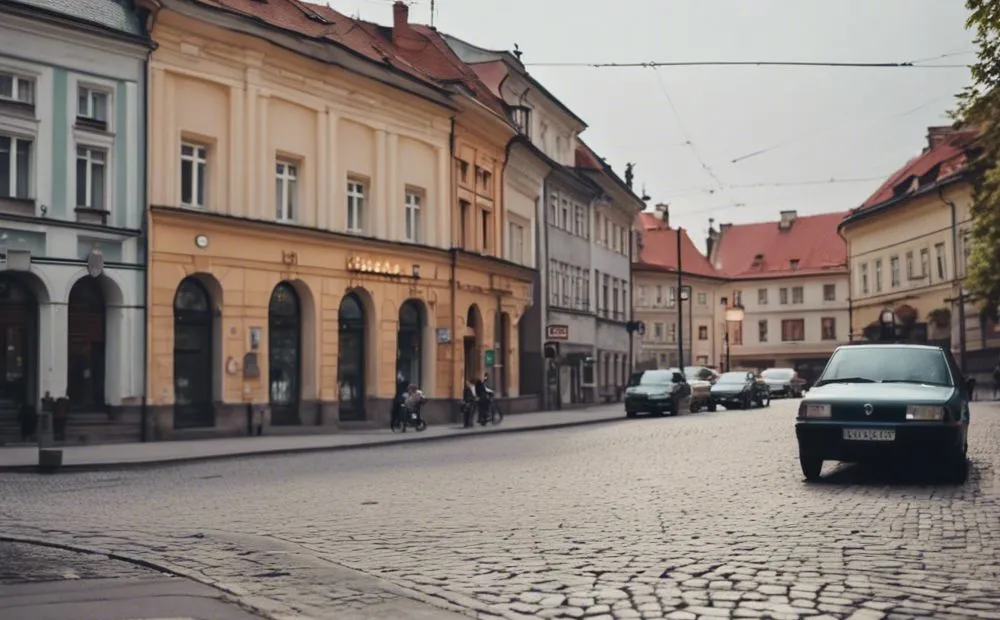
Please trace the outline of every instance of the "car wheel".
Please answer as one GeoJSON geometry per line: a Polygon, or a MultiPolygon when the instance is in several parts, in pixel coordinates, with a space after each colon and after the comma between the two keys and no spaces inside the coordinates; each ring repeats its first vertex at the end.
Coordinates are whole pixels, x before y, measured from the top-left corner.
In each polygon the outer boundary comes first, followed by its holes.
{"type": "Polygon", "coordinates": [[[812,482],[819,480],[821,475],[823,463],[823,459],[811,457],[800,456],[800,463],[803,474],[807,481],[812,482]]]}
{"type": "Polygon", "coordinates": [[[635,418],[637,414],[636,412],[632,411],[626,411],[626,417],[629,418],[635,418]]]}
{"type": "Polygon", "coordinates": [[[718,405],[714,402],[712,402],[708,404],[707,408],[709,412],[716,412],[718,405]]]}
{"type": "Polygon", "coordinates": [[[769,407],[771,400],[770,395],[766,393],[761,395],[760,403],[762,407],[769,407]]]}

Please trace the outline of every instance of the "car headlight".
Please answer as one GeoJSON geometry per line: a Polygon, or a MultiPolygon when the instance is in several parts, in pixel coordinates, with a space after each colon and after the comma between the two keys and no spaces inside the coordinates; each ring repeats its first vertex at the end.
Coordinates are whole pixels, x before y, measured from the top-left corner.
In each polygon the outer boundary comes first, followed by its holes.
{"type": "Polygon", "coordinates": [[[832,407],[828,404],[813,404],[801,403],[799,410],[799,418],[831,418],[832,414],[832,407]]]}
{"type": "Polygon", "coordinates": [[[910,405],[906,411],[906,420],[911,421],[940,421],[944,419],[946,413],[944,408],[940,406],[910,405]]]}

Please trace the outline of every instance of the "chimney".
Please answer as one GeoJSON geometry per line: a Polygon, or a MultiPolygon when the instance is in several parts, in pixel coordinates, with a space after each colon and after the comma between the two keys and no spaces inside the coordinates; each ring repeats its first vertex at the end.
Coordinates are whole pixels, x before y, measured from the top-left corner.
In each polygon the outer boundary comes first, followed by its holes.
{"type": "Polygon", "coordinates": [[[956,133],[956,130],[950,126],[936,126],[934,127],[929,127],[927,136],[928,144],[928,149],[933,149],[947,141],[950,137],[956,133]]]}
{"type": "Polygon", "coordinates": [[[663,222],[663,228],[669,228],[669,205],[662,203],[657,203],[654,208],[657,218],[663,222]]]}
{"type": "Polygon", "coordinates": [[[393,22],[392,37],[394,45],[398,45],[401,39],[409,29],[408,16],[409,9],[407,4],[401,0],[396,0],[393,5],[393,22]]]}
{"type": "Polygon", "coordinates": [[[780,211],[780,217],[779,228],[782,230],[789,230],[797,218],[797,211],[793,210],[789,210],[787,211],[780,211]]]}

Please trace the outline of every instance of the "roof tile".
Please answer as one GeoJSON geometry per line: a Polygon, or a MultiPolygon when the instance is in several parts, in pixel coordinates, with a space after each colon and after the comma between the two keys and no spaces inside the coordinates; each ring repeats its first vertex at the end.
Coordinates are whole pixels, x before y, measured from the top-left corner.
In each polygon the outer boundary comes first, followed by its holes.
{"type": "MultiPolygon", "coordinates": [[[[650,216],[655,220],[655,214],[642,213],[639,218],[645,230],[641,233],[642,245],[637,265],[641,267],[651,267],[677,272],[677,230],[663,226],[663,222],[659,220],[659,226],[655,228],[646,227],[650,216]]],[[[681,265],[683,273],[711,277],[721,277],[709,261],[697,248],[689,237],[688,232],[684,229],[681,239],[681,265]]]]}
{"type": "Polygon", "coordinates": [[[846,269],[847,259],[846,243],[838,233],[838,226],[846,212],[836,212],[817,215],[797,216],[788,229],[781,229],[779,221],[724,226],[713,250],[714,267],[721,273],[732,278],[754,278],[814,274],[846,269]]]}

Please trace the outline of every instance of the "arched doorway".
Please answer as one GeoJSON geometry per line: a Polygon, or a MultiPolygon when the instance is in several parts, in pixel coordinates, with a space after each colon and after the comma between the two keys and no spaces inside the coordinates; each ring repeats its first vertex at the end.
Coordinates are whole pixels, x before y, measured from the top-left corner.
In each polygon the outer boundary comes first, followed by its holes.
{"type": "Polygon", "coordinates": [[[268,320],[269,397],[271,410],[271,423],[275,425],[300,425],[299,410],[301,391],[301,307],[298,296],[292,285],[286,282],[280,282],[274,289],[270,298],[268,320]]]}
{"type": "Polygon", "coordinates": [[[213,317],[211,299],[204,285],[195,278],[189,277],[181,282],[176,292],[174,302],[174,427],[182,428],[210,427],[214,425],[213,385],[214,380],[213,363],[213,317]]]}
{"type": "Polygon", "coordinates": [[[342,301],[339,311],[339,337],[338,398],[339,420],[344,421],[356,421],[365,419],[365,392],[366,388],[365,371],[366,316],[361,300],[356,293],[350,293],[342,301]]]}
{"type": "Polygon", "coordinates": [[[409,300],[402,305],[399,312],[399,324],[397,340],[397,359],[396,370],[397,382],[404,389],[410,383],[422,386],[422,370],[421,357],[424,321],[422,308],[416,300],[409,300]]]}
{"type": "Polygon", "coordinates": [[[482,379],[483,375],[479,361],[479,343],[481,336],[482,318],[476,305],[472,304],[467,311],[466,322],[466,334],[463,341],[464,349],[464,380],[472,382],[482,379]]]}
{"type": "Polygon", "coordinates": [[[98,278],[85,276],[76,282],[70,292],[68,308],[68,341],[67,394],[74,409],[91,411],[103,408],[105,404],[105,338],[106,320],[104,296],[98,278]]]}
{"type": "Polygon", "coordinates": [[[0,278],[0,345],[2,349],[0,356],[0,418],[16,420],[22,409],[34,401],[35,380],[35,360],[37,325],[37,300],[25,283],[14,275],[2,274],[0,278]]]}

